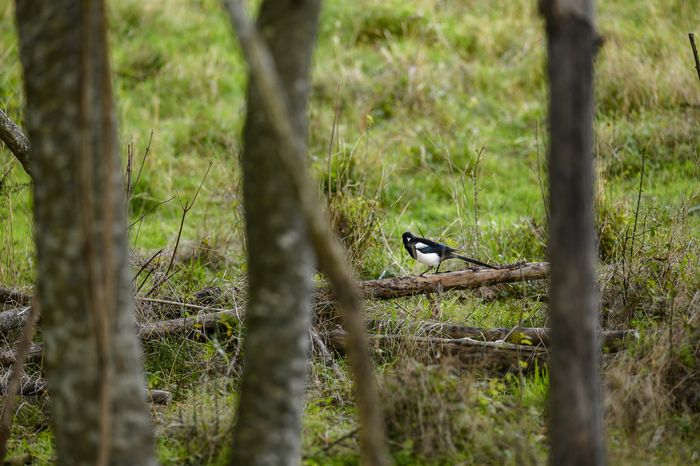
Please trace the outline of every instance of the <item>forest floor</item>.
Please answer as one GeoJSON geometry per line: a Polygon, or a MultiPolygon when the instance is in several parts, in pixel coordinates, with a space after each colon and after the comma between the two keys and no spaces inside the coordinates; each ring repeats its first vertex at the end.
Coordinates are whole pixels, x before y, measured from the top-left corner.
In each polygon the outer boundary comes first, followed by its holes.
{"type": "MultiPolygon", "coordinates": [[[[545,32],[534,1],[332,0],[324,4],[315,59],[310,107],[310,161],[337,233],[348,248],[359,280],[422,273],[401,247],[401,232],[439,239],[486,263],[501,264],[547,260],[545,32]],[[330,138],[337,108],[335,141],[330,138]]],[[[610,0],[599,4],[597,21],[604,43],[597,59],[595,133],[596,199],[602,325],[607,329],[637,329],[641,338],[602,358],[607,449],[610,464],[687,464],[700,461],[700,84],[695,71],[686,32],[700,28],[698,3],[684,0],[610,0]]],[[[136,279],[139,296],[225,309],[242,309],[245,302],[245,244],[238,154],[245,107],[245,67],[224,13],[217,0],[122,0],[110,3],[111,45],[124,160],[131,145],[135,167],[144,166],[130,201],[130,237],[135,275],[146,259],[163,250],[136,279]],[[212,167],[192,210],[186,214],[173,277],[154,288],[167,267],[180,227],[184,202],[191,199],[211,163],[212,167]]],[[[456,361],[434,362],[418,344],[373,346],[392,454],[398,464],[545,464],[547,453],[547,368],[537,366],[505,373],[464,366],[456,361]]],[[[215,331],[147,340],[144,350],[149,387],[172,391],[173,403],[152,409],[158,430],[158,454],[162,464],[225,464],[241,371],[239,345],[245,331],[239,319],[229,319],[215,331]]],[[[365,303],[371,332],[413,335],[424,322],[445,322],[478,327],[547,326],[546,280],[365,303]]],[[[336,355],[342,379],[316,355],[310,367],[304,426],[304,463],[310,465],[357,464],[357,415],[344,357],[336,355]]],[[[0,149],[0,232],[0,286],[29,290],[35,273],[32,235],[31,184],[9,151],[0,149]]],[[[10,454],[31,456],[36,465],[50,463],[53,451],[45,397],[28,398],[18,407],[10,454]]],[[[21,124],[23,97],[12,2],[0,0],[0,107],[21,124]]],[[[200,313],[201,309],[139,301],[137,319],[148,322],[200,313]]],[[[321,331],[336,329],[338,324],[320,313],[316,324],[321,331]]],[[[10,345],[15,335],[9,334],[1,344],[10,345]]]]}

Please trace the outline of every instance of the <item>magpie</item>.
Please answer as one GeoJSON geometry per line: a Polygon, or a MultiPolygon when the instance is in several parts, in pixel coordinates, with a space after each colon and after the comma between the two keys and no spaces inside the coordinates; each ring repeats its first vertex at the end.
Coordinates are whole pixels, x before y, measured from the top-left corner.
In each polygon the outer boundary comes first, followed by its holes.
{"type": "Polygon", "coordinates": [[[445,245],[423,238],[413,236],[412,233],[408,231],[402,234],[403,243],[405,248],[413,259],[419,262],[430,266],[431,267],[420,275],[423,275],[434,267],[436,267],[435,273],[437,273],[441,264],[444,260],[456,258],[460,259],[466,262],[485,267],[495,269],[495,267],[473,259],[457,254],[455,250],[445,245]]]}

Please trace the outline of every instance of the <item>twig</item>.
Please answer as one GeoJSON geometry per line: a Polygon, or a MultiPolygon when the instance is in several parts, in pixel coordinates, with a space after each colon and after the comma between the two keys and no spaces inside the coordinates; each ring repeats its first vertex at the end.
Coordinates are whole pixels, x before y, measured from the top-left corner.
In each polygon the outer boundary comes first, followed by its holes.
{"type": "Polygon", "coordinates": [[[144,155],[142,159],[136,179],[133,184],[134,189],[136,187],[140,179],[144,165],[149,154],[154,132],[155,131],[151,130],[148,143],[144,152],[144,155]]]}
{"type": "Polygon", "coordinates": [[[646,150],[642,150],[642,165],[640,175],[639,185],[635,213],[632,235],[630,247],[630,256],[633,256],[633,252],[636,234],[637,225],[641,199],[643,184],[645,167],[646,154],[646,150]]]}
{"type": "Polygon", "coordinates": [[[316,330],[312,328],[310,331],[313,343],[318,349],[325,363],[334,373],[339,381],[345,381],[345,376],[340,369],[321,338],[316,330]]]}
{"type": "Polygon", "coordinates": [[[476,152],[476,156],[477,155],[474,168],[472,172],[473,192],[473,199],[474,221],[474,232],[477,243],[478,250],[481,247],[480,240],[479,228],[478,223],[478,187],[477,183],[478,177],[478,172],[481,160],[482,155],[485,149],[485,146],[483,146],[476,152]]]}
{"type": "Polygon", "coordinates": [[[20,384],[23,373],[23,367],[32,342],[34,330],[40,310],[39,304],[39,300],[35,298],[30,312],[30,316],[23,328],[22,337],[18,345],[16,353],[15,360],[8,385],[7,393],[0,418],[0,463],[2,463],[7,452],[7,443],[10,434],[13,414],[20,388],[20,384]]]}
{"type": "Polygon", "coordinates": [[[150,208],[149,210],[136,220],[131,223],[128,227],[128,229],[132,228],[134,225],[142,220],[148,215],[156,209],[162,205],[167,203],[174,199],[175,199],[176,196],[172,196],[172,197],[166,200],[159,202],[150,208]]]}
{"type": "Polygon", "coordinates": [[[171,305],[187,308],[202,310],[217,311],[233,311],[230,309],[204,306],[187,303],[183,303],[175,301],[162,299],[153,298],[145,297],[137,297],[136,300],[140,301],[171,305]]]}
{"type": "Polygon", "coordinates": [[[181,201],[182,213],[181,220],[176,239],[175,245],[173,249],[167,269],[161,280],[157,280],[153,287],[146,293],[147,297],[151,295],[160,288],[161,285],[171,277],[169,274],[172,269],[179,245],[186,217],[188,213],[193,207],[197,199],[199,193],[208,175],[212,166],[212,162],[210,162],[206,171],[191,201],[186,201],[183,205],[181,201]]]}
{"type": "Polygon", "coordinates": [[[126,182],[126,203],[128,208],[130,197],[131,199],[132,187],[132,176],[133,154],[133,142],[130,142],[127,146],[127,157],[126,176],[125,174],[126,182]]]}
{"type": "Polygon", "coordinates": [[[374,371],[366,338],[359,293],[355,285],[352,273],[341,245],[333,237],[325,214],[318,199],[315,184],[311,181],[305,164],[301,163],[306,155],[305,146],[292,127],[286,103],[288,99],[284,91],[271,54],[246,12],[241,0],[223,0],[249,67],[251,78],[255,82],[270,122],[285,149],[277,153],[289,174],[300,205],[300,213],[304,216],[319,263],[319,268],[328,278],[334,290],[337,302],[343,314],[345,327],[349,334],[348,343],[350,364],[354,375],[355,391],[358,401],[361,428],[360,435],[361,455],[365,464],[375,466],[390,464],[374,371]]]}
{"type": "Polygon", "coordinates": [[[135,282],[142,271],[148,267],[152,261],[156,259],[163,251],[163,249],[161,249],[154,254],[142,265],[138,271],[134,276],[133,281],[135,282]]]}
{"type": "Polygon", "coordinates": [[[700,78],[700,60],[698,56],[698,53],[695,41],[695,37],[694,33],[689,33],[689,39],[691,46],[695,63],[696,70],[698,75],[699,80],[700,78]]]}
{"type": "Polygon", "coordinates": [[[542,179],[541,168],[540,154],[539,141],[539,129],[538,120],[535,120],[535,134],[536,150],[537,172],[539,186],[547,223],[547,228],[549,224],[549,208],[545,191],[545,187],[542,179]]]}
{"type": "Polygon", "coordinates": [[[327,185],[328,198],[330,201],[332,195],[331,184],[331,177],[332,155],[332,151],[337,124],[338,119],[340,110],[339,100],[340,88],[340,84],[338,84],[336,93],[335,108],[332,130],[329,145],[327,159],[327,169],[328,187],[327,185]]]}
{"type": "Polygon", "coordinates": [[[207,177],[212,165],[212,162],[210,162],[206,171],[196,191],[192,200],[184,203],[186,204],[181,204],[183,212],[179,229],[176,241],[165,275],[167,276],[171,270],[173,265],[174,259],[176,255],[179,244],[181,237],[182,230],[184,225],[185,218],[187,214],[193,207],[195,203],[203,184],[207,177]]]}
{"type": "Polygon", "coordinates": [[[356,428],[345,434],[340,437],[334,441],[327,445],[320,451],[325,452],[326,452],[335,446],[344,441],[350,438],[355,436],[358,432],[360,430],[356,428]]]}

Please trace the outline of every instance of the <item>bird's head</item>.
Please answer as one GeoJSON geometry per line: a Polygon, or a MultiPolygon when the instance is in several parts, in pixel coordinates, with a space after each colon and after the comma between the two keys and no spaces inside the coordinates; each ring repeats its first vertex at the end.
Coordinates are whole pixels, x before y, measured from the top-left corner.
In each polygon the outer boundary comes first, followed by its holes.
{"type": "Polygon", "coordinates": [[[402,236],[403,242],[404,244],[408,244],[414,238],[412,234],[413,233],[406,231],[408,232],[404,232],[402,236]]]}

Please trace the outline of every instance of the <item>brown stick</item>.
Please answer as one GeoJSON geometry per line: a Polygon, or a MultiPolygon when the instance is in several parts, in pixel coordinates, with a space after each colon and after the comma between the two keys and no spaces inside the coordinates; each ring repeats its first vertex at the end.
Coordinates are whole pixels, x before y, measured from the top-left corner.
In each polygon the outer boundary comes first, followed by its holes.
{"type": "Polygon", "coordinates": [[[699,80],[700,78],[700,61],[695,41],[695,37],[694,33],[689,33],[689,39],[691,46],[694,58],[696,70],[698,75],[699,80]]]}
{"type": "Polygon", "coordinates": [[[354,375],[355,391],[357,396],[361,429],[360,434],[361,455],[364,465],[381,466],[390,464],[374,371],[367,344],[359,294],[344,250],[333,236],[324,211],[319,201],[315,183],[310,179],[306,165],[302,162],[306,156],[305,146],[292,127],[289,113],[286,107],[287,97],[280,82],[271,53],[248,16],[240,0],[224,0],[225,5],[249,67],[251,78],[255,81],[269,119],[279,139],[287,149],[279,152],[280,161],[290,176],[300,204],[300,212],[305,218],[318,260],[320,270],[326,275],[334,290],[336,299],[344,319],[344,325],[348,333],[349,362],[354,375]]]}
{"type": "Polygon", "coordinates": [[[21,129],[10,119],[6,113],[0,110],[0,139],[16,157],[21,164],[28,175],[33,178],[33,174],[31,170],[30,162],[31,158],[31,152],[28,138],[23,133],[21,129]]]}

